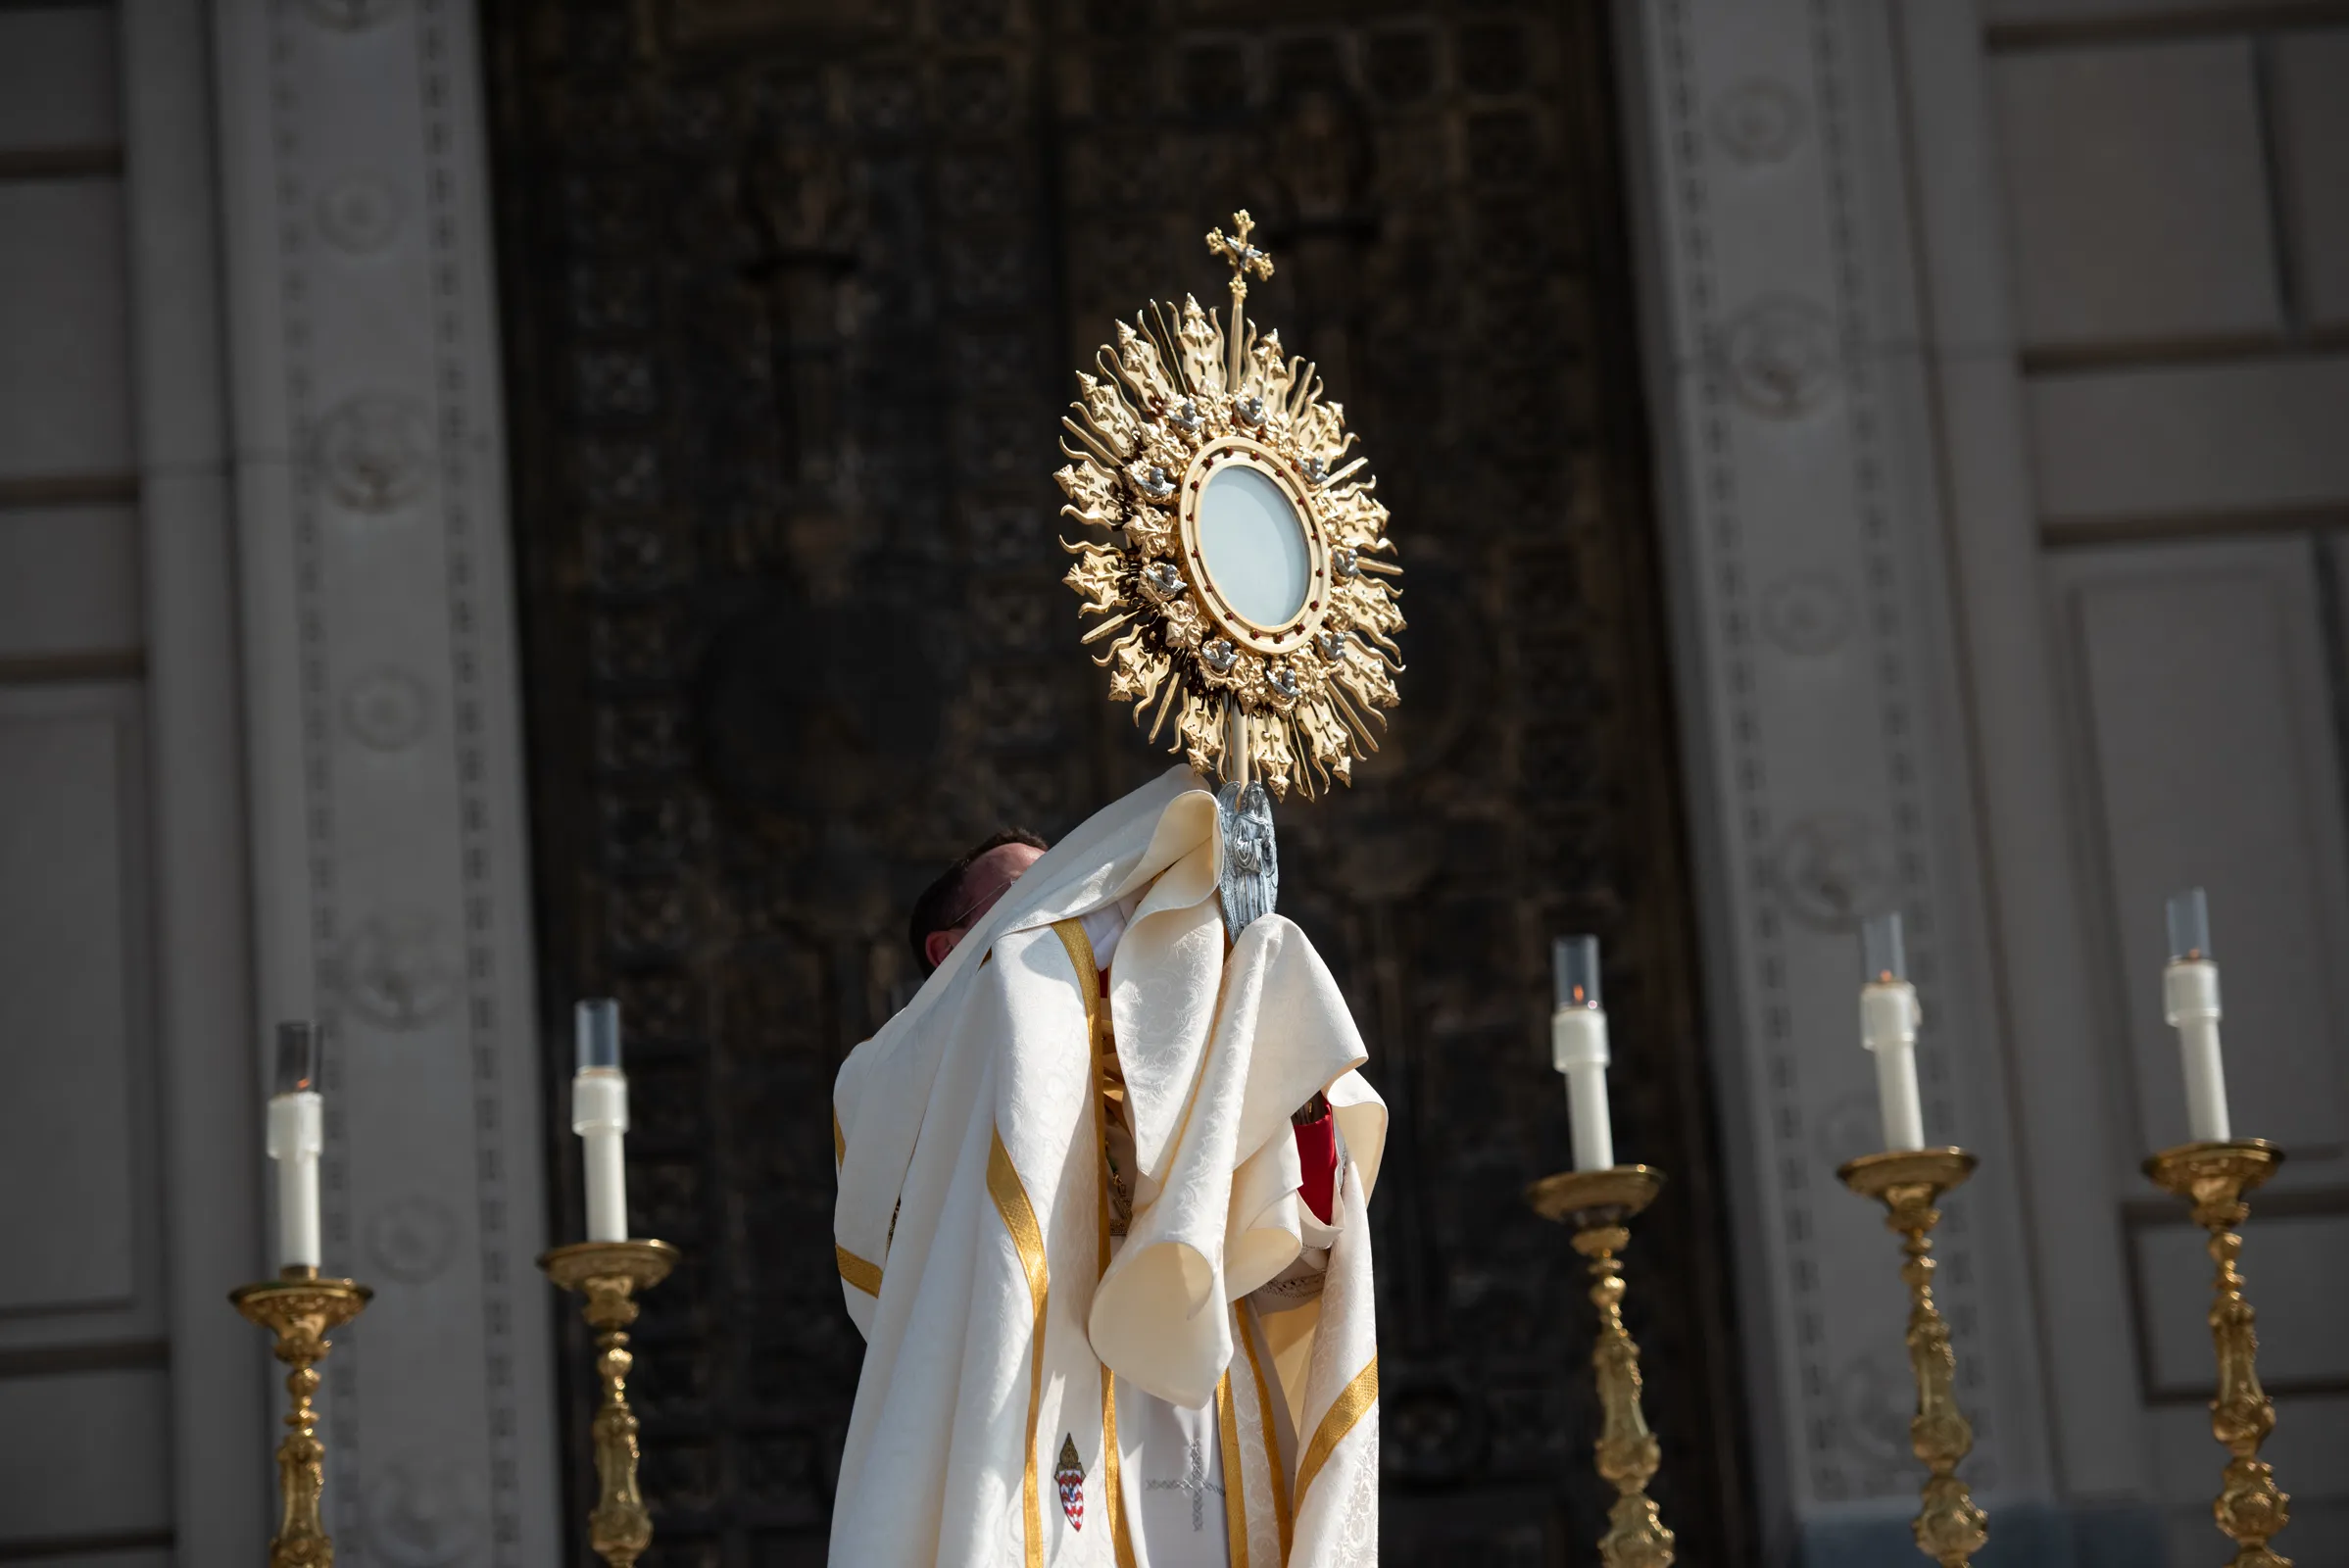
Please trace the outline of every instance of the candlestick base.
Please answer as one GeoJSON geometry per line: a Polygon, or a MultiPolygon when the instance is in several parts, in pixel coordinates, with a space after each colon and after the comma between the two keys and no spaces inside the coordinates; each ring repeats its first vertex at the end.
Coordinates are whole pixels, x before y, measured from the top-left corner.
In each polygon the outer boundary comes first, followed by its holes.
{"type": "Polygon", "coordinates": [[[1524,1196],[1537,1213],[1574,1228],[1573,1247],[1588,1259],[1594,1283],[1589,1295],[1599,1312],[1592,1360],[1602,1410],[1602,1428],[1594,1446],[1596,1471],[1619,1493],[1598,1549],[1605,1568],[1665,1568],[1675,1560],[1675,1537],[1644,1491],[1660,1465],[1660,1446],[1645,1422],[1639,1399],[1643,1383],[1637,1345],[1624,1326],[1620,1306],[1626,1286],[1616,1255],[1629,1244],[1627,1221],[1649,1205],[1660,1188],[1663,1175],[1644,1164],[1553,1174],[1529,1185],[1524,1196]]]}
{"type": "Polygon", "coordinates": [[[332,1542],[324,1529],[320,1510],[325,1447],[317,1433],[317,1412],[312,1399],[321,1379],[315,1366],[332,1348],[325,1334],[360,1315],[372,1295],[368,1288],[350,1280],[319,1278],[315,1267],[300,1266],[284,1269],[279,1279],[245,1285],[228,1297],[243,1317],[274,1334],[274,1357],[291,1368],[285,1382],[292,1403],[283,1423],[290,1429],[276,1449],[281,1504],[280,1523],[269,1544],[269,1568],[331,1568],[334,1559],[332,1542]]]}
{"type": "Polygon", "coordinates": [[[2211,1406],[2213,1435],[2231,1453],[2213,1511],[2219,1529],[2238,1544],[2229,1568],[2289,1568],[2289,1560],[2273,1551],[2267,1543],[2289,1523],[2288,1496],[2275,1483],[2272,1468],[2256,1455],[2275,1423],[2274,1406],[2256,1373],[2255,1313],[2243,1296],[2244,1279],[2235,1266],[2243,1243],[2237,1229],[2249,1215],[2243,1196],[2267,1182],[2283,1159],[2283,1151],[2263,1140],[2188,1143],[2150,1156],[2142,1167],[2157,1186],[2189,1201],[2193,1220],[2210,1232],[2208,1250],[2217,1268],[2210,1314],[2219,1376],[2211,1406]]]}
{"type": "Polygon", "coordinates": [[[634,1360],[625,1330],[639,1315],[634,1296],[657,1285],[670,1273],[679,1257],[676,1248],[656,1240],[578,1243],[549,1250],[537,1262],[555,1285],[583,1295],[583,1317],[598,1333],[598,1371],[604,1394],[592,1426],[599,1482],[599,1500],[589,1515],[590,1547],[612,1568],[631,1568],[653,1540],[652,1524],[638,1487],[639,1424],[626,1396],[626,1380],[634,1360]]]}
{"type": "Polygon", "coordinates": [[[1541,1217],[1584,1228],[1594,1224],[1617,1225],[1642,1211],[1654,1200],[1663,1182],[1662,1173],[1644,1165],[1634,1164],[1585,1171],[1560,1172],[1538,1180],[1525,1188],[1525,1200],[1541,1217]]]}
{"type": "Polygon", "coordinates": [[[1954,1351],[1931,1287],[1935,1266],[1929,1235],[1941,1217],[1933,1204],[1938,1196],[1963,1183],[1977,1166],[1975,1154],[1953,1148],[1880,1152],[1849,1161],[1836,1172],[1848,1188],[1887,1205],[1887,1227],[1904,1238],[1902,1275],[1912,1297],[1906,1340],[1918,1392],[1917,1410],[1910,1425],[1912,1450],[1929,1470],[1913,1531],[1920,1551],[1947,1568],[1962,1568],[1987,1540],[1987,1518],[1953,1472],[1972,1447],[1973,1432],[1954,1399],[1954,1351]]]}

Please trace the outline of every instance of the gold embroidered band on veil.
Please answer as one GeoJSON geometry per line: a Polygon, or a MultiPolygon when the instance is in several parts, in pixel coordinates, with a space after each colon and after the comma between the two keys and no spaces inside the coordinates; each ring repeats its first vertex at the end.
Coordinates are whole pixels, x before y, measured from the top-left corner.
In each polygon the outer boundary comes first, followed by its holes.
{"type": "Polygon", "coordinates": [[[1240,1445],[1237,1415],[1232,1394],[1229,1366],[1217,1384],[1215,1402],[1224,1469],[1224,1495],[1230,1568],[1249,1568],[1248,1536],[1246,1512],[1246,1467],[1240,1445]]]}
{"type": "Polygon", "coordinates": [[[1032,1301],[1031,1367],[1023,1484],[1025,1557],[1027,1568],[1043,1568],[1044,1549],[1039,1503],[1036,1442],[1042,1392],[1049,1281],[1044,1239],[1030,1201],[998,1129],[993,1134],[987,1173],[988,1188],[1016,1249],[1025,1273],[1032,1301]]]}
{"type": "Polygon", "coordinates": [[[1339,1445],[1377,1401],[1379,1383],[1376,1355],[1351,1381],[1326,1412],[1300,1463],[1296,1493],[1297,1507],[1301,1511],[1306,1492],[1339,1445]]]}
{"type": "MultiPolygon", "coordinates": [[[[1108,1066],[1115,1064],[1115,1050],[1098,964],[1089,939],[1078,919],[1058,921],[1052,927],[1070,956],[1085,1004],[1089,1042],[1094,1057],[1092,1091],[1097,1151],[1101,1151],[1098,1177],[1098,1278],[1106,1273],[1111,1253],[1110,1173],[1106,1161],[1106,1105],[1101,1087],[1108,1066]]],[[[1118,1568],[1138,1568],[1122,1496],[1121,1457],[1117,1427],[1114,1373],[1105,1363],[1101,1367],[1103,1456],[1101,1470],[1104,1504],[1118,1568]]]]}
{"type": "Polygon", "coordinates": [[[1287,1563],[1293,1541],[1294,1515],[1291,1505],[1288,1477],[1275,1425],[1271,1392],[1257,1353],[1254,1337],[1247,1323],[1238,1321],[1239,1313],[1236,1305],[1235,1313],[1239,1342],[1248,1362],[1253,1386],[1265,1452],[1268,1456],[1282,1563],[1287,1563]]]}

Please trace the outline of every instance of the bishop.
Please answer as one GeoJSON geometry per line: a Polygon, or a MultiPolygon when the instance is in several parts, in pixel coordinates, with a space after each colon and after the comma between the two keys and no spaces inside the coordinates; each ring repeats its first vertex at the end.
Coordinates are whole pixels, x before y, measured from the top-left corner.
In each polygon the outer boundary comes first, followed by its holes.
{"type": "Polygon", "coordinates": [[[868,1343],[841,1466],[830,1551],[834,1564],[1037,1568],[1368,1568],[1377,1561],[1378,1375],[1366,1204],[1379,1168],[1387,1111],[1358,1071],[1367,1054],[1335,981],[1299,927],[1268,912],[1230,933],[1221,907],[1224,846],[1215,798],[1187,765],[1107,807],[1053,847],[1011,833],[981,846],[924,898],[911,934],[930,976],[911,1002],[846,1059],[835,1084],[836,1250],[845,1303],[868,1343]]]}

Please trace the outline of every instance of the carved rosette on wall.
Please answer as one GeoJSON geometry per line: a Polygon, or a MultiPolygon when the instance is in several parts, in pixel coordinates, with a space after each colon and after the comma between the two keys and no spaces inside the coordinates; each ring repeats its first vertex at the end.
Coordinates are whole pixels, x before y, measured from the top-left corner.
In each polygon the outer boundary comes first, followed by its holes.
{"type": "Polygon", "coordinates": [[[1233,239],[1213,230],[1207,243],[1235,267],[1229,323],[1188,296],[1181,307],[1153,303],[1097,355],[1101,375],[1080,374],[1081,395],[1064,424],[1063,515],[1109,532],[1112,543],[1062,542],[1077,561],[1065,578],[1097,620],[1084,642],[1116,636],[1096,662],[1111,668],[1110,698],[1132,702],[1153,744],[1173,714],[1173,744],[1198,770],[1245,782],[1248,761],[1230,756],[1236,710],[1254,768],[1277,797],[1295,784],[1307,799],[1350,778],[1352,759],[1378,751],[1372,728],[1398,700],[1394,675],[1403,667],[1394,637],[1404,625],[1390,580],[1400,573],[1365,459],[1346,456],[1354,440],[1310,364],[1284,355],[1277,331],[1260,335],[1243,314],[1247,272],[1269,276],[1271,260],[1248,242],[1252,220],[1237,213],[1233,239]],[[1238,560],[1257,568],[1238,581],[1216,562],[1238,560]],[[1302,526],[1285,529],[1284,511],[1302,526]]]}

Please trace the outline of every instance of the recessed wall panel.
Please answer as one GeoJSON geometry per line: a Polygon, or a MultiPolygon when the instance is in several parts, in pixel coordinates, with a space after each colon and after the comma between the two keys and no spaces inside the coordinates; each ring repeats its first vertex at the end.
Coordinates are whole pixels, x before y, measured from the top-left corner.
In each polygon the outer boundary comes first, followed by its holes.
{"type": "Polygon", "coordinates": [[[2133,1093],[2137,1143],[2147,1152],[2187,1139],[2178,1048],[2162,1006],[2166,896],[2193,884],[2207,888],[2226,1004],[2224,1034],[2234,1132],[2280,1142],[2302,1162],[2337,1158],[2349,1137],[2344,1102],[2343,941],[2349,937],[2349,897],[2344,896],[2340,789],[2310,541],[2294,540],[2081,550],[2058,563],[2078,670],[2076,700],[2106,897],[2105,915],[2120,990],[2112,1005],[2133,1093]]]}
{"type": "Polygon", "coordinates": [[[2349,28],[2282,34],[2274,47],[2279,158],[2302,312],[2309,324],[2328,327],[2349,324],[2349,28]]]}
{"type": "Polygon", "coordinates": [[[60,655],[136,650],[141,640],[141,620],[137,514],[125,508],[0,510],[0,661],[48,658],[60,655]]]}
{"type": "Polygon", "coordinates": [[[134,972],[128,804],[135,798],[133,705],[119,688],[89,687],[0,693],[0,1033],[10,1065],[10,1092],[0,1096],[0,1190],[27,1200],[12,1205],[7,1267],[0,1270],[0,1314],[69,1313],[131,1302],[139,1275],[133,1064],[139,976],[134,972]]]}
{"type": "Polygon", "coordinates": [[[1995,58],[1989,69],[2011,207],[2021,334],[2028,348],[2064,349],[2273,335],[2280,326],[2252,46],[2239,38],[2031,52],[1995,58]]]}
{"type": "Polygon", "coordinates": [[[34,1544],[97,1543],[168,1530],[170,1524],[169,1374],[159,1368],[44,1374],[0,1379],[0,1560],[13,1563],[34,1544]]]}
{"type": "Polygon", "coordinates": [[[110,6],[0,8],[0,153],[66,148],[86,149],[111,145],[119,139],[118,72],[115,18],[110,6]]]}
{"type": "Polygon", "coordinates": [[[2031,377],[2024,386],[2042,518],[2053,524],[2137,523],[2150,518],[2186,518],[2222,526],[2258,513],[2349,510],[2349,440],[2343,440],[2343,410],[2349,407],[2349,358],[2335,354],[2239,362],[2074,371],[2031,377]]]}
{"type": "MultiPolygon", "coordinates": [[[[2328,1387],[2349,1395],[2349,1340],[2340,1331],[2341,1303],[2349,1298],[2349,1213],[2265,1215],[2256,1197],[2239,1262],[2257,1315],[2258,1369],[2271,1389],[2328,1387]]],[[[2207,1317],[2214,1271],[2205,1231],[2188,1223],[2181,1203],[2175,1222],[2137,1226],[2132,1235],[2146,1348],[2148,1396],[2207,1401],[2215,1385],[2213,1343],[2207,1317]]]]}
{"type": "MultiPolygon", "coordinates": [[[[2349,1395],[2292,1395],[2276,1398],[2276,1425],[2261,1447],[2260,1458],[2273,1465],[2276,1483],[2289,1495],[2290,1524],[2274,1541],[2274,1549],[2301,1568],[2333,1568],[2349,1561],[2349,1395]]],[[[2231,1560],[2235,1547],[2215,1526],[2212,1507],[2229,1454],[2212,1437],[2210,1410],[2191,1401],[2153,1409],[2146,1422],[2156,1452],[2158,1497],[2169,1523],[2168,1568],[2218,1568],[2231,1560]]]]}
{"type": "Polygon", "coordinates": [[[2274,0],[1983,0],[1980,13],[1991,26],[2044,24],[2125,24],[2191,15],[2224,16],[2229,12],[2275,11],[2274,0]]]}
{"type": "Polygon", "coordinates": [[[124,234],[120,181],[108,177],[0,182],[0,480],[34,476],[122,474],[132,467],[127,358],[124,234]]]}

